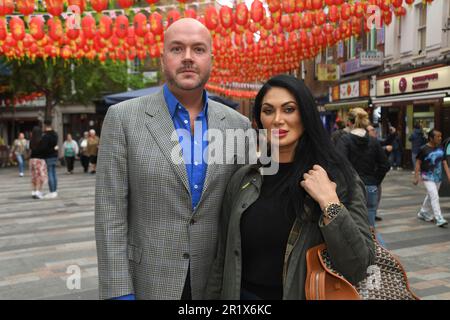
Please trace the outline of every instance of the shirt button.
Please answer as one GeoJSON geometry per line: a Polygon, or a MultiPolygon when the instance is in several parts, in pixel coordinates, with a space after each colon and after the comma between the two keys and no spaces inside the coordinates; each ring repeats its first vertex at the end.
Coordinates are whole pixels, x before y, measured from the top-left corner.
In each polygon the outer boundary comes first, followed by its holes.
{"type": "Polygon", "coordinates": [[[198,185],[194,185],[194,189],[198,189],[198,185]]]}
{"type": "Polygon", "coordinates": [[[188,124],[188,120],[184,120],[184,123],[187,124],[188,124]]]}
{"type": "Polygon", "coordinates": [[[194,162],[194,165],[197,166],[198,164],[198,162],[194,162]]]}
{"type": "Polygon", "coordinates": [[[181,110],[182,109],[181,106],[177,106],[179,107],[177,108],[181,110]]]}
{"type": "Polygon", "coordinates": [[[184,259],[189,259],[189,257],[190,257],[188,253],[184,253],[183,256],[184,259]]]}

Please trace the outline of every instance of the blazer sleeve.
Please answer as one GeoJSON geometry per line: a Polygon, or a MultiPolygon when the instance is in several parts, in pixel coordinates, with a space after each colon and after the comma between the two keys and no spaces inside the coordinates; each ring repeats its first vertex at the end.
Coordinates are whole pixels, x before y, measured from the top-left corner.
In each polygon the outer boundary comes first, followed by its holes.
{"type": "MultiPolygon", "coordinates": [[[[367,277],[367,268],[373,264],[375,256],[375,249],[368,221],[368,214],[366,204],[365,189],[363,184],[359,177],[355,177],[355,183],[351,200],[347,202],[341,211],[328,225],[324,225],[322,219],[318,222],[330,255],[331,260],[338,271],[349,281],[353,284],[355,284],[367,277]]],[[[338,195],[341,200],[346,197],[342,192],[338,192],[338,195]]]]}
{"type": "Polygon", "coordinates": [[[128,175],[127,152],[127,143],[124,128],[119,114],[120,110],[114,106],[109,108],[103,123],[101,145],[98,156],[96,180],[95,203],[95,231],[98,259],[99,293],[100,299],[107,299],[135,293],[129,271],[129,264],[127,254],[127,238],[128,222],[127,218],[128,206],[128,175]]]}

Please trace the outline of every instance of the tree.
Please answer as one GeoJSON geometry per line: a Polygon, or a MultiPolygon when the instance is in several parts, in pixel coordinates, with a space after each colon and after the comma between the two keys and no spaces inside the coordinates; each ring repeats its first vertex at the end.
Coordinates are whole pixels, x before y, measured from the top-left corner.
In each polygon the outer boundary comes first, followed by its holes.
{"type": "Polygon", "coordinates": [[[43,60],[41,57],[34,60],[29,59],[21,60],[11,60],[5,62],[11,71],[11,75],[6,76],[1,76],[10,86],[12,97],[22,94],[26,94],[36,92],[42,92],[46,97],[45,119],[51,119],[53,108],[58,104],[70,103],[76,102],[84,104],[90,103],[93,99],[98,98],[101,93],[106,91],[113,92],[125,91],[129,88],[134,89],[138,89],[143,88],[145,84],[141,72],[134,74],[129,74],[126,62],[116,62],[108,61],[104,63],[85,59],[77,60],[64,60],[60,58],[43,60]]]}

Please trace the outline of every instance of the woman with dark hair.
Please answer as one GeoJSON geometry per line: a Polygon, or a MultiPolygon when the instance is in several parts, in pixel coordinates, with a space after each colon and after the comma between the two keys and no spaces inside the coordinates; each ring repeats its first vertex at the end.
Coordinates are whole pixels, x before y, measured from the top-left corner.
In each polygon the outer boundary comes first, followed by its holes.
{"type": "Polygon", "coordinates": [[[30,143],[31,154],[29,162],[29,166],[31,174],[32,192],[32,197],[35,199],[43,199],[42,186],[47,182],[48,178],[47,168],[45,160],[45,152],[46,146],[42,139],[42,130],[39,126],[35,126],[32,131],[30,143]]]}
{"type": "Polygon", "coordinates": [[[270,79],[260,90],[255,100],[254,115],[258,128],[267,130],[267,142],[277,146],[278,152],[272,150],[271,161],[279,164],[279,171],[273,175],[262,175],[261,164],[245,166],[236,172],[229,183],[223,202],[218,249],[207,288],[206,297],[212,299],[305,299],[306,261],[306,250],[325,242],[336,269],[354,284],[365,278],[367,268],[374,260],[374,247],[368,223],[363,184],[349,164],[335,149],[322,123],[311,93],[302,81],[287,75],[280,75],[270,79]]]}

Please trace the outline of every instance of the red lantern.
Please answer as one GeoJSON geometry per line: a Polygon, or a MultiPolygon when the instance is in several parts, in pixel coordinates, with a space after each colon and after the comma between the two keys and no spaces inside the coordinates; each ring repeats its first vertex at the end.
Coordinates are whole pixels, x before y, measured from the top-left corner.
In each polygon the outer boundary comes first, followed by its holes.
{"type": "Polygon", "coordinates": [[[272,18],[270,17],[266,17],[264,20],[264,28],[267,30],[272,30],[274,26],[274,22],[272,18]]]}
{"type": "Polygon", "coordinates": [[[233,24],[233,12],[231,8],[227,6],[222,6],[219,12],[221,25],[224,27],[222,28],[229,29],[233,24]]]}
{"type": "Polygon", "coordinates": [[[410,6],[416,1],[414,0],[405,0],[406,3],[410,6]]]}
{"type": "Polygon", "coordinates": [[[44,30],[44,19],[40,16],[36,16],[32,18],[31,19],[29,23],[29,28],[31,36],[37,41],[43,39],[45,35],[44,30]]]}
{"type": "Polygon", "coordinates": [[[264,17],[264,8],[262,3],[260,0],[256,0],[252,2],[250,13],[252,20],[256,23],[258,23],[262,21],[264,17]]]}
{"type": "Polygon", "coordinates": [[[119,0],[117,1],[120,7],[124,9],[128,9],[129,8],[134,4],[134,0],[119,0]]]}
{"type": "Polygon", "coordinates": [[[144,37],[147,33],[148,32],[147,23],[147,18],[143,13],[139,13],[135,15],[133,24],[134,26],[135,34],[140,37],[144,37]]]}
{"type": "Polygon", "coordinates": [[[151,8],[153,12],[155,8],[155,4],[159,2],[159,0],[146,0],[146,1],[151,7],[151,8]]]}
{"type": "Polygon", "coordinates": [[[91,5],[94,10],[99,13],[108,8],[108,0],[91,0],[91,5]]]}
{"type": "Polygon", "coordinates": [[[212,31],[216,29],[219,23],[219,17],[215,7],[211,6],[208,6],[205,11],[205,24],[208,29],[212,31]]]}
{"type": "Polygon", "coordinates": [[[312,6],[314,10],[321,10],[323,7],[323,0],[313,0],[312,2],[312,6]]]}
{"type": "Polygon", "coordinates": [[[357,2],[354,7],[354,15],[358,18],[362,18],[364,16],[365,10],[364,6],[361,2],[357,2]]]}
{"type": "Polygon", "coordinates": [[[350,18],[351,13],[351,9],[349,4],[348,3],[344,3],[341,7],[341,19],[346,21],[347,20],[350,18]]]}
{"type": "Polygon", "coordinates": [[[333,25],[329,23],[326,23],[323,28],[323,29],[325,33],[325,34],[329,35],[333,33],[334,29],[333,25]]]}
{"type": "Polygon", "coordinates": [[[326,21],[326,14],[322,11],[318,11],[315,16],[315,24],[319,26],[323,25],[326,21]]]}
{"type": "Polygon", "coordinates": [[[79,28],[74,28],[74,17],[68,17],[66,20],[66,33],[67,37],[71,40],[73,40],[77,39],[80,33],[80,32],[79,28]]]}
{"type": "Polygon", "coordinates": [[[94,39],[96,34],[96,23],[95,19],[91,16],[89,15],[87,15],[83,17],[81,23],[81,27],[86,38],[90,40],[94,39]]]}
{"type": "Polygon", "coordinates": [[[19,41],[23,40],[25,36],[25,25],[22,19],[18,17],[14,16],[9,22],[9,28],[11,33],[14,40],[19,41]]]}
{"type": "Polygon", "coordinates": [[[82,14],[84,12],[86,5],[86,1],[84,0],[68,0],[69,7],[70,6],[75,6],[79,8],[79,11],[74,12],[77,14],[82,14]]]}
{"type": "Polygon", "coordinates": [[[282,27],[286,30],[288,30],[290,28],[291,24],[291,20],[289,15],[285,14],[283,15],[282,15],[281,19],[281,23],[280,23],[282,27]]]}
{"type": "MultiPolygon", "coordinates": [[[[19,12],[24,15],[27,16],[33,13],[34,11],[35,1],[33,0],[17,0],[17,7],[19,12]]],[[[2,2],[4,2],[3,0],[2,2]]]]}
{"type": "Polygon", "coordinates": [[[283,0],[282,4],[282,8],[284,13],[294,13],[296,9],[296,1],[294,0],[283,0]]]}
{"type": "Polygon", "coordinates": [[[390,11],[388,11],[383,13],[383,20],[385,24],[386,26],[387,24],[387,26],[391,24],[392,20],[392,12],[390,11]]]}
{"type": "Polygon", "coordinates": [[[64,9],[64,5],[63,0],[45,0],[46,7],[48,12],[52,15],[55,16],[60,16],[64,9]]]}
{"type": "Polygon", "coordinates": [[[236,8],[236,16],[235,18],[238,25],[244,26],[247,24],[248,20],[248,10],[246,5],[244,4],[246,3],[239,3],[236,8]]]}
{"type": "Polygon", "coordinates": [[[14,1],[12,0],[4,0],[0,1],[0,16],[3,16],[12,14],[14,11],[14,1]]]}
{"type": "Polygon", "coordinates": [[[180,19],[181,17],[180,13],[177,10],[173,9],[167,13],[167,17],[168,25],[169,26],[174,22],[180,19]]]}
{"type": "Polygon", "coordinates": [[[190,18],[197,19],[197,14],[195,10],[191,9],[186,9],[184,12],[184,17],[186,18],[190,18]]]}
{"type": "Polygon", "coordinates": [[[329,8],[329,10],[328,17],[330,21],[334,23],[338,21],[339,19],[339,10],[337,6],[334,5],[329,8]]]}
{"type": "Polygon", "coordinates": [[[113,21],[110,17],[106,15],[102,15],[99,22],[99,27],[98,31],[100,35],[103,39],[109,39],[112,35],[112,27],[113,21]]]}
{"type": "Polygon", "coordinates": [[[306,29],[307,29],[311,28],[313,23],[312,19],[312,13],[308,11],[303,14],[302,27],[306,29]]]}
{"type": "Polygon", "coordinates": [[[162,17],[158,12],[154,12],[149,16],[150,28],[151,32],[156,36],[160,38],[162,35],[164,30],[163,28],[162,17]]]}
{"type": "Polygon", "coordinates": [[[6,21],[4,18],[0,18],[0,42],[5,40],[8,34],[7,30],[6,21]]]}
{"type": "Polygon", "coordinates": [[[63,28],[62,23],[58,18],[54,17],[54,18],[47,21],[47,23],[49,31],[49,35],[52,40],[56,42],[60,40],[62,38],[63,34],[63,28]]]}
{"type": "Polygon", "coordinates": [[[69,46],[64,46],[62,49],[61,53],[61,57],[65,60],[70,59],[72,55],[72,51],[69,46]]]}
{"type": "Polygon", "coordinates": [[[402,6],[403,2],[403,0],[392,0],[392,4],[394,7],[395,8],[400,8],[402,6]]]}
{"type": "Polygon", "coordinates": [[[136,46],[136,41],[134,27],[129,27],[128,30],[127,35],[127,39],[126,41],[129,46],[132,47],[136,46]]]}
{"type": "Polygon", "coordinates": [[[272,13],[277,12],[281,9],[280,0],[268,0],[267,3],[268,3],[269,11],[272,13]]]}
{"type": "Polygon", "coordinates": [[[128,17],[124,15],[121,15],[116,18],[114,28],[114,32],[117,37],[121,39],[123,39],[127,36],[128,32],[129,22],[128,17]]]}

